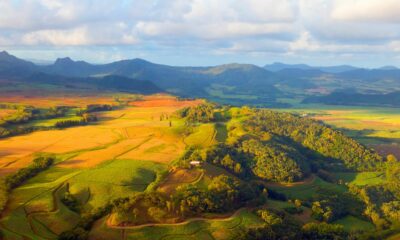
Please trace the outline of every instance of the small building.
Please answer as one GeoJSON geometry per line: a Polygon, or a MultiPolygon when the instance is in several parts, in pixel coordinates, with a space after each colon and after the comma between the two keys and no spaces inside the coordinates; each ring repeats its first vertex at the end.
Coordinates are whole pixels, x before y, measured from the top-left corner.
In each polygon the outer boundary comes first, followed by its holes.
{"type": "Polygon", "coordinates": [[[193,166],[201,166],[201,161],[190,161],[190,165],[193,166]]]}

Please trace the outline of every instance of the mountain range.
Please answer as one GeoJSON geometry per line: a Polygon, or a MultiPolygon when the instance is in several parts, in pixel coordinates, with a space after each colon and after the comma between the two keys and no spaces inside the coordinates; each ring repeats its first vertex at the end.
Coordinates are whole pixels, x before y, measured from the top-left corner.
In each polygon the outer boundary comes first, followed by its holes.
{"type": "Polygon", "coordinates": [[[186,97],[205,97],[216,101],[227,102],[234,104],[277,105],[280,98],[310,97],[324,95],[344,89],[354,89],[361,94],[383,94],[400,90],[400,69],[392,66],[387,66],[376,69],[366,69],[345,65],[325,67],[316,67],[303,64],[294,64],[274,63],[261,67],[250,64],[236,64],[236,63],[204,67],[181,67],[158,64],[141,59],[122,60],[106,64],[93,64],[83,61],[75,61],[67,57],[57,59],[53,64],[45,65],[38,65],[11,55],[4,51],[0,53],[0,79],[31,83],[44,83],[59,86],[73,85],[77,89],[81,85],[103,89],[144,93],[167,92],[186,97]]]}

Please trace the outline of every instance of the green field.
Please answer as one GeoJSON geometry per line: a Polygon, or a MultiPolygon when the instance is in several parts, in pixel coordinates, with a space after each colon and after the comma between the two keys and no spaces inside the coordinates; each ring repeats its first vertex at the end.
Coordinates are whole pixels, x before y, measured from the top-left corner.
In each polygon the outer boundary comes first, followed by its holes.
{"type": "Polygon", "coordinates": [[[136,192],[144,191],[150,183],[154,181],[157,173],[166,169],[166,165],[146,161],[130,160],[114,160],[104,163],[94,168],[83,170],[59,168],[55,167],[48,170],[31,179],[24,185],[14,190],[10,197],[13,203],[10,207],[14,211],[6,218],[2,219],[1,224],[6,231],[7,236],[12,235],[12,232],[21,232],[22,227],[24,234],[30,238],[36,239],[37,235],[44,236],[53,236],[71,228],[79,221],[79,216],[70,210],[60,202],[60,196],[66,183],[70,184],[70,192],[75,195],[87,210],[103,206],[109,201],[116,198],[133,195],[136,192]],[[37,228],[33,225],[39,225],[43,230],[31,230],[37,228]]]}
{"type": "Polygon", "coordinates": [[[55,124],[56,123],[60,121],[75,120],[81,120],[81,117],[76,115],[76,114],[79,109],[80,108],[71,108],[73,109],[69,109],[64,117],[63,117],[48,119],[35,120],[27,124],[27,126],[44,127],[53,127],[55,124]]]}
{"type": "Polygon", "coordinates": [[[193,220],[183,224],[161,225],[155,225],[147,227],[142,227],[131,229],[127,228],[123,230],[117,229],[109,229],[105,223],[106,219],[102,219],[96,223],[90,234],[90,239],[99,239],[97,240],[117,238],[123,234],[128,239],[142,239],[146,240],[169,239],[228,239],[233,238],[242,228],[240,227],[259,226],[262,224],[261,219],[251,212],[245,209],[241,209],[238,213],[231,217],[221,219],[209,220],[193,220]]]}
{"type": "Polygon", "coordinates": [[[184,139],[185,144],[189,146],[192,146],[201,148],[209,146],[213,144],[215,140],[217,133],[216,128],[215,130],[215,125],[211,123],[207,123],[209,124],[203,124],[194,128],[193,133],[192,133],[184,139]]]}
{"type": "Polygon", "coordinates": [[[227,138],[227,128],[225,124],[223,123],[216,123],[215,126],[217,132],[216,135],[216,140],[219,142],[225,142],[227,138]]]}
{"type": "Polygon", "coordinates": [[[86,204],[92,208],[100,207],[104,205],[109,201],[115,198],[129,196],[136,192],[140,192],[145,190],[149,184],[155,180],[157,173],[166,170],[166,165],[147,161],[133,160],[111,160],[93,168],[84,171],[68,180],[70,184],[70,189],[72,194],[78,194],[89,190],[91,196],[86,204]]]}
{"type": "Polygon", "coordinates": [[[335,184],[327,182],[318,177],[316,177],[309,183],[302,184],[291,186],[269,186],[269,188],[281,193],[285,194],[288,198],[293,199],[307,200],[314,196],[318,195],[318,191],[322,189],[327,189],[341,193],[345,192],[348,189],[344,186],[335,184]]]}
{"type": "Polygon", "coordinates": [[[358,173],[344,172],[339,172],[334,174],[336,179],[338,180],[342,180],[347,183],[361,186],[364,185],[375,185],[380,184],[385,182],[385,180],[384,173],[380,172],[362,172],[358,173]]]}
{"type": "Polygon", "coordinates": [[[283,209],[289,207],[294,207],[294,204],[287,201],[268,200],[267,205],[268,207],[278,209],[283,209]]]}
{"type": "Polygon", "coordinates": [[[371,223],[367,221],[357,218],[353,216],[346,216],[346,217],[339,219],[332,223],[337,224],[338,224],[343,226],[345,230],[350,231],[373,231],[375,228],[375,226],[371,223]]]}

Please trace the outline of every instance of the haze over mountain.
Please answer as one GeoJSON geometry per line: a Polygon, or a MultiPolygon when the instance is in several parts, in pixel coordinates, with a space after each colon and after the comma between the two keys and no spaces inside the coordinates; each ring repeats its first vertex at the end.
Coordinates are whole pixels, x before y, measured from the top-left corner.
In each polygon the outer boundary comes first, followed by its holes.
{"type": "Polygon", "coordinates": [[[320,70],[324,72],[331,73],[337,73],[354,70],[358,69],[360,68],[348,65],[327,66],[310,66],[306,64],[288,64],[277,62],[274,63],[265,65],[264,68],[270,71],[276,72],[281,70],[288,69],[312,70],[320,70]]]}
{"type": "Polygon", "coordinates": [[[279,98],[285,98],[318,96],[351,88],[360,94],[379,93],[383,94],[400,90],[400,69],[390,66],[374,69],[366,69],[345,65],[325,67],[316,67],[303,64],[293,64],[275,63],[261,67],[250,64],[240,64],[236,63],[203,67],[179,67],[153,63],[139,58],[119,61],[103,64],[93,64],[83,61],[75,61],[68,57],[58,58],[52,65],[37,65],[29,61],[20,59],[3,51],[0,55],[0,78],[5,79],[15,79],[23,81],[61,85],[65,84],[78,83],[105,88],[136,92],[150,93],[163,91],[186,97],[204,97],[223,102],[237,103],[264,104],[272,106],[279,105],[279,98]]]}

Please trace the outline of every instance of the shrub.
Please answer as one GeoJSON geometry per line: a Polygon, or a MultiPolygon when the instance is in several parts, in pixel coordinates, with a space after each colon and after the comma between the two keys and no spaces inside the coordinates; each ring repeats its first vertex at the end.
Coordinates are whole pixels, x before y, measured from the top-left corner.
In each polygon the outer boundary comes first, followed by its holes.
{"type": "Polygon", "coordinates": [[[318,239],[334,240],[347,239],[347,234],[344,229],[343,226],[335,224],[319,223],[309,223],[305,225],[304,225],[302,229],[303,233],[303,238],[311,240],[318,239]]]}

